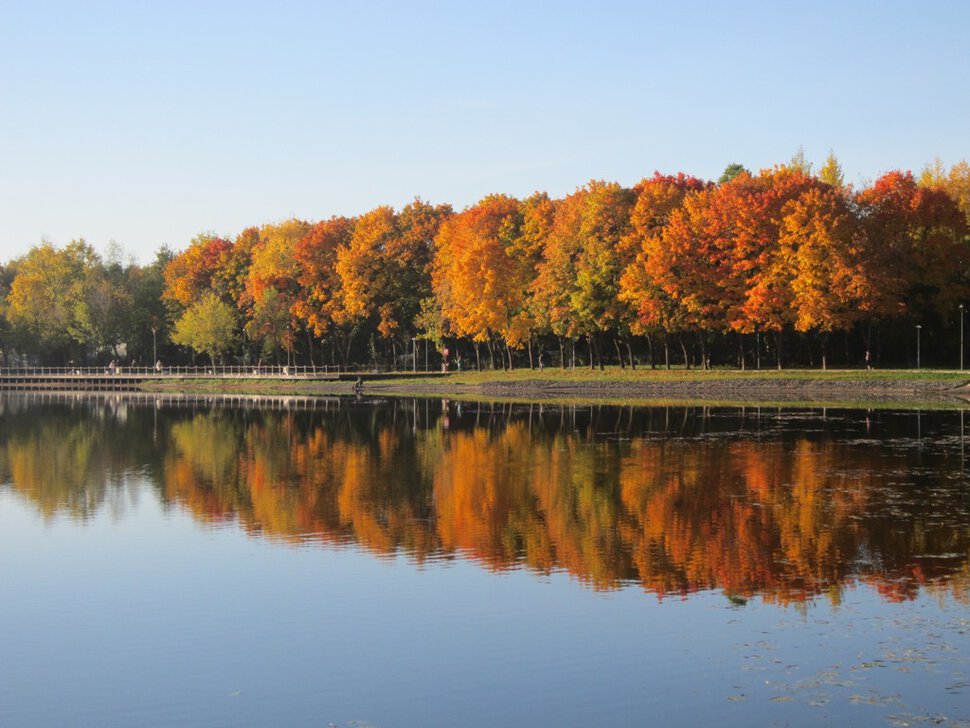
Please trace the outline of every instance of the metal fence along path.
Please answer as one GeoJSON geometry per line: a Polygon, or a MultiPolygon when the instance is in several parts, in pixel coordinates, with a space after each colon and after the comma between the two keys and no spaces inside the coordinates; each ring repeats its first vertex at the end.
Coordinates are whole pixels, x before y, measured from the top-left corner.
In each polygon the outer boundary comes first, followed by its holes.
{"type": "Polygon", "coordinates": [[[341,382],[406,377],[433,377],[442,375],[431,373],[362,371],[350,371],[334,366],[176,366],[136,367],[110,366],[106,367],[10,367],[0,368],[0,390],[135,390],[143,383],[157,381],[222,380],[249,380],[341,382]]]}

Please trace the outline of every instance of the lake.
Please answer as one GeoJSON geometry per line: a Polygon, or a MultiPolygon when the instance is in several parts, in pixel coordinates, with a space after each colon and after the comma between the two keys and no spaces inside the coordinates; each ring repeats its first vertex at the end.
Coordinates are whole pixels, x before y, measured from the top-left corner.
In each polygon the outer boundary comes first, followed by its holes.
{"type": "Polygon", "coordinates": [[[582,726],[721,723],[727,725],[970,725],[970,489],[962,410],[925,411],[711,407],[615,407],[370,399],[237,399],[9,394],[0,398],[0,726],[582,726]]]}

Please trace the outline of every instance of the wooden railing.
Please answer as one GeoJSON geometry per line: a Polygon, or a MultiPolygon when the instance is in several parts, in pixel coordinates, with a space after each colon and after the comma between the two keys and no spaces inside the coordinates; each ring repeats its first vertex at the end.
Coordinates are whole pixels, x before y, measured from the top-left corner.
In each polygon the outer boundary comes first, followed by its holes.
{"type": "Polygon", "coordinates": [[[0,376],[15,377],[79,377],[96,378],[119,376],[163,377],[256,377],[314,376],[339,374],[342,369],[338,366],[263,366],[167,366],[145,367],[114,366],[102,367],[0,367],[0,376]]]}

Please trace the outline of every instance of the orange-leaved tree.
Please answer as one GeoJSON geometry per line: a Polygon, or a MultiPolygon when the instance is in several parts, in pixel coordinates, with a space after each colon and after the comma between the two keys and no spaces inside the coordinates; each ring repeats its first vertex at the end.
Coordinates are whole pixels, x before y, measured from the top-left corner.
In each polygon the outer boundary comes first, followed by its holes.
{"type": "Polygon", "coordinates": [[[300,293],[299,279],[301,271],[300,262],[295,253],[297,245],[312,226],[302,220],[292,219],[276,224],[265,225],[260,229],[259,240],[252,249],[252,259],[246,286],[247,316],[246,333],[251,340],[260,345],[263,357],[281,348],[286,352],[288,364],[293,356],[298,334],[299,320],[292,311],[300,293]]]}
{"type": "Polygon", "coordinates": [[[470,337],[475,345],[478,366],[481,366],[479,344],[486,343],[492,353],[497,338],[511,367],[511,349],[521,347],[530,337],[527,291],[531,270],[515,252],[515,242],[520,233],[522,218],[519,201],[504,195],[491,195],[445,221],[438,232],[432,276],[432,285],[443,315],[452,334],[470,337]]]}
{"type": "Polygon", "coordinates": [[[956,203],[944,189],[920,187],[911,173],[894,171],[881,176],[872,186],[861,191],[856,199],[865,235],[867,274],[872,282],[873,298],[867,309],[875,319],[890,319],[905,315],[918,319],[928,315],[948,316],[967,295],[966,274],[969,256],[966,219],[956,203]]]}
{"type": "Polygon", "coordinates": [[[777,366],[782,367],[781,334],[794,324],[794,294],[792,286],[792,272],[780,243],[780,224],[788,205],[811,190],[821,188],[823,183],[806,173],[804,166],[782,166],[769,170],[764,170],[757,177],[724,186],[720,191],[727,204],[727,222],[732,228],[728,233],[735,243],[732,259],[733,272],[732,283],[741,293],[742,303],[728,322],[730,330],[741,333],[768,332],[775,334],[777,366]]]}
{"type": "Polygon", "coordinates": [[[575,341],[582,333],[571,309],[570,288],[576,277],[575,260],[577,256],[585,191],[579,190],[559,202],[556,206],[553,219],[542,240],[541,259],[536,265],[536,274],[530,290],[531,299],[530,306],[541,329],[555,335],[559,342],[561,366],[565,368],[567,360],[563,342],[569,340],[575,360],[575,341]]]}
{"type": "Polygon", "coordinates": [[[849,329],[866,314],[873,296],[872,283],[866,271],[859,221],[853,213],[848,195],[841,189],[827,185],[809,190],[785,205],[779,229],[779,267],[787,274],[795,329],[800,332],[816,332],[822,339],[822,367],[826,368],[825,344],[830,333],[849,329]]]}
{"type": "Polygon", "coordinates": [[[293,310],[308,329],[319,338],[330,336],[335,344],[331,350],[335,364],[338,353],[343,364],[347,362],[353,330],[346,326],[348,318],[343,309],[340,293],[341,281],[336,269],[338,250],[349,243],[354,229],[355,219],[343,217],[332,217],[315,224],[297,243],[294,253],[300,271],[298,279],[299,291],[293,310]]]}
{"type": "Polygon", "coordinates": [[[176,304],[177,308],[182,309],[196,302],[206,293],[214,292],[228,302],[236,303],[229,292],[220,285],[220,272],[225,264],[226,257],[234,245],[228,240],[206,232],[195,237],[187,248],[170,261],[164,272],[165,286],[164,298],[176,304]]]}
{"type": "MultiPolygon", "coordinates": [[[[775,333],[778,363],[781,367],[781,332],[793,322],[790,274],[785,265],[779,244],[779,225],[786,204],[822,183],[794,168],[780,167],[764,171],[755,178],[743,172],[719,187],[696,192],[685,197],[682,207],[672,214],[653,253],[645,262],[646,272],[679,309],[678,322],[684,327],[704,331],[745,334],[761,331],[775,333]]],[[[706,355],[702,350],[702,359],[707,366],[706,355]]]]}
{"type": "Polygon", "coordinates": [[[380,309],[380,331],[384,336],[395,337],[404,347],[418,332],[419,326],[417,321],[422,309],[422,302],[429,301],[433,295],[431,277],[436,237],[443,222],[454,213],[449,204],[432,205],[420,199],[416,199],[401,210],[397,217],[397,234],[390,242],[385,251],[385,291],[380,309]]]}
{"type": "Polygon", "coordinates": [[[630,216],[630,228],[622,242],[627,262],[621,275],[618,299],[628,307],[625,313],[631,333],[648,337],[655,331],[663,336],[666,367],[670,367],[668,334],[683,332],[686,326],[683,310],[676,299],[669,294],[654,275],[651,259],[662,254],[663,233],[673,213],[683,205],[684,198],[690,193],[704,190],[709,185],[698,178],[680,174],[667,177],[656,172],[652,178],[642,180],[634,189],[637,198],[630,216]]]}
{"type": "MultiPolygon", "coordinates": [[[[509,252],[519,261],[523,275],[523,280],[528,279],[530,285],[534,285],[539,265],[541,262],[547,238],[553,228],[559,202],[550,198],[546,192],[537,192],[521,202],[522,225],[519,234],[509,252]]],[[[538,300],[533,299],[526,304],[528,316],[522,320],[529,325],[530,335],[527,344],[530,368],[534,368],[536,363],[533,351],[533,340],[542,334],[551,333],[551,325],[548,313],[538,300]]],[[[543,363],[543,353],[540,347],[539,354],[539,366],[543,363]]]]}
{"type": "Polygon", "coordinates": [[[632,191],[614,183],[593,181],[566,198],[557,208],[553,223],[545,239],[542,258],[538,265],[533,290],[535,307],[545,309],[549,328],[562,340],[567,339],[573,342],[580,337],[586,338],[590,352],[590,365],[604,365],[598,335],[603,331],[617,330],[624,318],[622,314],[624,305],[618,298],[620,276],[627,262],[622,243],[628,228],[630,211],[634,200],[632,191]]]}
{"type": "Polygon", "coordinates": [[[388,205],[377,208],[359,218],[350,241],[338,250],[336,269],[341,281],[341,297],[346,315],[357,321],[372,320],[381,336],[390,341],[393,357],[399,346],[406,352],[408,342],[416,333],[415,320],[421,308],[421,302],[431,295],[430,265],[435,237],[442,221],[452,212],[448,205],[433,206],[418,199],[408,205],[397,215],[388,205]]]}

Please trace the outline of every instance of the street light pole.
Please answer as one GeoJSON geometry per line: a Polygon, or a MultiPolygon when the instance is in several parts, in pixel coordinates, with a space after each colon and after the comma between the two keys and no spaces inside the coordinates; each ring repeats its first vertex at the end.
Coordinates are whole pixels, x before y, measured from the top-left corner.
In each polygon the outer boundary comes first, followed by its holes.
{"type": "Polygon", "coordinates": [[[960,307],[960,371],[963,372],[963,305],[961,302],[960,307]]]}
{"type": "Polygon", "coordinates": [[[921,369],[920,368],[920,335],[921,325],[916,325],[917,339],[917,370],[921,369]]]}

